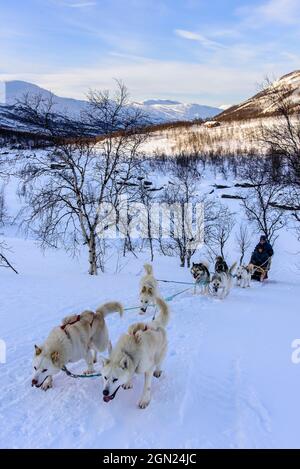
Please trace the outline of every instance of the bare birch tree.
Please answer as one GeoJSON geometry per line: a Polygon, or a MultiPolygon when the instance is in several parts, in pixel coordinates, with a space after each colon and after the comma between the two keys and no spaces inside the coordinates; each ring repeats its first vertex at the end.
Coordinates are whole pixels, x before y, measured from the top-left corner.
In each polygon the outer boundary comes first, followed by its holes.
{"type": "MultiPolygon", "coordinates": [[[[106,203],[116,206],[119,197],[126,189],[141,162],[141,145],[148,136],[140,132],[141,114],[130,110],[127,101],[128,97],[126,88],[120,84],[114,99],[110,99],[109,93],[93,92],[90,98],[94,112],[85,117],[84,129],[88,125],[99,133],[106,132],[99,140],[85,137],[61,137],[60,132],[54,141],[55,145],[47,151],[37,154],[32,154],[26,161],[20,173],[23,183],[22,193],[26,196],[27,205],[23,212],[27,229],[34,231],[43,247],[63,245],[67,250],[74,252],[84,245],[88,247],[89,274],[97,276],[98,268],[104,269],[105,238],[97,235],[99,224],[104,225],[102,206],[106,203]]],[[[52,135],[56,134],[52,127],[52,135]]]]}

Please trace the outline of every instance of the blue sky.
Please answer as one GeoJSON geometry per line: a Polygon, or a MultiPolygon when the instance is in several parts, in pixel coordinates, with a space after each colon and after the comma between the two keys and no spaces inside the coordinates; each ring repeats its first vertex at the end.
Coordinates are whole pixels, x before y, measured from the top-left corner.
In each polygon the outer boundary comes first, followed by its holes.
{"type": "Polygon", "coordinates": [[[113,88],[113,78],[122,79],[128,87],[134,100],[140,100],[155,97],[214,105],[231,104],[238,102],[257,92],[259,85],[266,77],[275,78],[296,69],[300,69],[300,0],[103,0],[0,0],[0,78],[4,80],[17,79],[30,81],[47,88],[60,95],[84,98],[88,88],[113,88]]]}

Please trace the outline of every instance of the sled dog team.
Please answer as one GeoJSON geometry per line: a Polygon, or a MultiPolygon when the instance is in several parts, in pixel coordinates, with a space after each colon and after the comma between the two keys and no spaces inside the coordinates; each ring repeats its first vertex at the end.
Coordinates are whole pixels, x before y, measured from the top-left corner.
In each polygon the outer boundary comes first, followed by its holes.
{"type": "Polygon", "coordinates": [[[198,287],[203,295],[209,293],[223,300],[229,293],[233,284],[233,278],[236,277],[237,281],[237,286],[244,287],[250,287],[251,278],[254,272],[255,268],[252,264],[238,266],[234,276],[233,273],[237,264],[236,262],[229,268],[224,259],[220,255],[216,259],[214,273],[211,274],[209,270],[209,265],[204,261],[197,263],[192,263],[191,272],[195,281],[194,293],[196,293],[198,287]]]}
{"type": "Polygon", "coordinates": [[[63,319],[61,325],[54,328],[42,346],[35,345],[34,368],[34,374],[31,385],[46,391],[53,386],[53,376],[60,372],[63,367],[70,363],[84,359],[88,365],[85,374],[93,374],[98,352],[108,351],[109,358],[100,356],[103,366],[101,373],[103,380],[103,402],[109,402],[114,399],[120,387],[127,389],[132,388],[132,380],[135,374],[144,374],[144,386],[139,405],[141,409],[146,408],[150,402],[152,377],[160,378],[162,372],[161,368],[167,348],[166,326],[169,320],[170,314],[167,303],[159,295],[151,264],[145,264],[145,274],[140,283],[140,314],[144,314],[150,304],[158,308],[159,314],[150,322],[139,322],[131,325],[126,333],[122,334],[113,348],[111,344],[105,320],[106,315],[117,312],[122,316],[124,307],[118,302],[105,303],[94,311],[85,311],[78,315],[69,316],[63,319]]]}
{"type": "MultiPolygon", "coordinates": [[[[62,320],[62,324],[52,330],[43,345],[35,346],[33,386],[46,390],[53,386],[53,376],[60,372],[67,364],[84,359],[87,364],[86,375],[94,373],[94,365],[97,361],[97,354],[107,350],[109,357],[99,356],[103,366],[101,372],[103,383],[103,400],[107,403],[114,399],[120,387],[127,389],[132,388],[132,380],[135,374],[144,374],[144,386],[139,406],[142,410],[149,405],[151,398],[151,382],[153,376],[159,378],[162,372],[161,368],[167,349],[166,327],[169,321],[170,315],[167,303],[160,297],[157,281],[154,276],[152,266],[144,264],[145,273],[140,282],[140,314],[144,314],[150,305],[158,309],[159,313],[151,322],[140,322],[132,324],[126,333],[122,334],[113,348],[111,344],[105,318],[109,314],[118,312],[121,317],[123,313],[123,306],[118,302],[105,303],[94,311],[87,310],[78,315],[67,316],[62,320]]],[[[229,268],[222,257],[216,257],[215,271],[211,276],[207,263],[202,262],[192,265],[191,273],[195,281],[194,292],[199,288],[203,294],[211,293],[220,298],[224,298],[229,294],[233,281],[233,273],[236,263],[229,268]]],[[[250,280],[253,273],[253,266],[238,266],[236,276],[238,285],[245,287],[250,286],[250,280]]]]}

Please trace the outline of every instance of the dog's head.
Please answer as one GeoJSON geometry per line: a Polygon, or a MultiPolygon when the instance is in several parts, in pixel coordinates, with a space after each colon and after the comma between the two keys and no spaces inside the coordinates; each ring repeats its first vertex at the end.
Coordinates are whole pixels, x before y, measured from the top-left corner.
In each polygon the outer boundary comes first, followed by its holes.
{"type": "Polygon", "coordinates": [[[250,275],[254,275],[253,274],[255,270],[254,265],[250,263],[247,267],[245,267],[247,271],[250,275]]]}
{"type": "Polygon", "coordinates": [[[236,277],[239,279],[241,279],[245,270],[245,267],[241,265],[239,266],[238,267],[236,271],[236,277]]]}
{"type": "Polygon", "coordinates": [[[117,361],[109,359],[103,358],[103,368],[101,373],[103,381],[103,398],[104,402],[109,402],[114,399],[120,387],[128,382],[131,378],[134,372],[134,368],[132,359],[124,352],[117,361]]]}
{"type": "Polygon", "coordinates": [[[153,287],[144,285],[141,290],[140,295],[140,311],[142,314],[146,312],[148,305],[154,302],[154,291],[153,287]]]}
{"type": "Polygon", "coordinates": [[[61,370],[62,366],[59,354],[59,352],[46,350],[45,347],[35,345],[35,352],[33,361],[34,373],[32,380],[32,386],[41,387],[44,382],[47,378],[56,374],[61,370]]]}
{"type": "Polygon", "coordinates": [[[220,289],[221,288],[223,287],[222,280],[221,276],[216,274],[214,275],[213,276],[210,285],[210,286],[212,290],[213,294],[217,294],[220,289]]]}
{"type": "Polygon", "coordinates": [[[220,256],[217,256],[215,262],[215,272],[219,273],[224,272],[226,271],[226,267],[224,259],[220,256]]]}
{"type": "Polygon", "coordinates": [[[196,280],[207,274],[208,270],[206,265],[203,263],[193,263],[191,268],[190,271],[194,279],[196,280]]]}

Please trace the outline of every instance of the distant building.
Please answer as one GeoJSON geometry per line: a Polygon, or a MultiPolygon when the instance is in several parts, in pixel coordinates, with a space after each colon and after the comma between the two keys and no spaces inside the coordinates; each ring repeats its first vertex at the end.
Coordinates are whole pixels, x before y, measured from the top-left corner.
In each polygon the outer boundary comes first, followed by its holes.
{"type": "Polygon", "coordinates": [[[204,123],[204,126],[208,128],[212,128],[221,126],[221,123],[217,121],[208,121],[204,123]]]}

